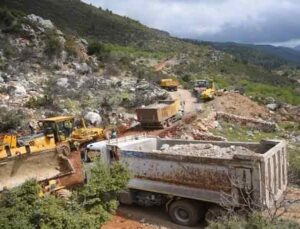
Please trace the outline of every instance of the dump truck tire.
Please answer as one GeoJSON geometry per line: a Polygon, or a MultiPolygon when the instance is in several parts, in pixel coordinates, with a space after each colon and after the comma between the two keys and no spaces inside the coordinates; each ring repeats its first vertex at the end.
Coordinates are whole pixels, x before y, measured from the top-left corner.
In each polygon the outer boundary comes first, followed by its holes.
{"type": "Polygon", "coordinates": [[[196,225],[199,220],[204,217],[204,208],[199,205],[201,204],[195,203],[190,202],[192,201],[186,200],[179,200],[172,203],[169,209],[169,216],[171,217],[172,221],[178,224],[185,226],[192,226],[196,225]]]}

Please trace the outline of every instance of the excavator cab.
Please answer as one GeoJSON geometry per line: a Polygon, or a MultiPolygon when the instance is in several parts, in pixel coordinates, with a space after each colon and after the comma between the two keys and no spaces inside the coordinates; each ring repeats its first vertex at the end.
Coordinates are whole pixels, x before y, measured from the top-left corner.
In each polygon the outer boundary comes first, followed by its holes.
{"type": "Polygon", "coordinates": [[[71,135],[74,129],[74,122],[75,120],[73,116],[57,116],[59,117],[54,117],[45,119],[39,121],[39,125],[40,127],[43,131],[45,135],[46,136],[50,138],[54,138],[55,142],[55,143],[67,141],[71,138],[71,135]]]}

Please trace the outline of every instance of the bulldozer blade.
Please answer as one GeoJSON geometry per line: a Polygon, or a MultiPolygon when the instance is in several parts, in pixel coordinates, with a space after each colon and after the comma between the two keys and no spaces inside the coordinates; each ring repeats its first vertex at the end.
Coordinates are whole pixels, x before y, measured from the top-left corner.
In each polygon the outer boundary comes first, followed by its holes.
{"type": "Polygon", "coordinates": [[[74,173],[74,169],[68,157],[58,153],[56,150],[48,150],[44,151],[30,154],[24,154],[16,157],[8,158],[5,160],[0,161],[0,192],[5,188],[9,189],[20,185],[26,181],[26,180],[33,179],[37,180],[39,182],[51,179],[54,179],[74,173]]]}

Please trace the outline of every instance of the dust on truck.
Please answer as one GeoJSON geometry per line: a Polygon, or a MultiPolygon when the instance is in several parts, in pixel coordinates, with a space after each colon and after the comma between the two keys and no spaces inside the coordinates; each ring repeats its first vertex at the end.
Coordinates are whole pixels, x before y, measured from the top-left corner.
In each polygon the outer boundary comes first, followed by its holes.
{"type": "Polygon", "coordinates": [[[240,208],[246,205],[260,206],[262,208],[272,208],[276,202],[280,200],[287,187],[287,154],[285,141],[262,141],[258,143],[229,142],[193,141],[141,137],[116,139],[111,141],[104,141],[88,145],[86,153],[86,159],[91,155],[97,155],[109,164],[115,160],[119,160],[128,167],[133,176],[128,185],[128,189],[122,192],[119,199],[121,203],[130,204],[134,203],[144,206],[150,206],[154,205],[165,206],[172,220],[178,224],[191,226],[204,219],[209,220],[212,216],[217,215],[226,208],[240,208]],[[212,149],[208,154],[207,148],[212,149]],[[189,152],[188,148],[195,152],[189,152]]]}
{"type": "Polygon", "coordinates": [[[184,114],[184,105],[179,101],[181,100],[167,100],[162,101],[159,101],[158,103],[136,109],[137,118],[143,128],[165,128],[169,126],[173,123],[182,118],[184,114]]]}

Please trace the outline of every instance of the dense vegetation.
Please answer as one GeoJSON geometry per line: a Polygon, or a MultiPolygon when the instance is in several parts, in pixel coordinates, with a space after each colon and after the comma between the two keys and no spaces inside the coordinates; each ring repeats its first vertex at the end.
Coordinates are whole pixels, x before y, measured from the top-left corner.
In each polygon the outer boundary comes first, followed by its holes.
{"type": "Polygon", "coordinates": [[[117,207],[116,195],[117,191],[125,187],[128,181],[129,177],[127,170],[119,164],[115,164],[110,167],[105,166],[102,162],[98,161],[92,171],[90,183],[78,190],[75,190],[70,200],[66,200],[58,198],[52,195],[41,197],[39,195],[41,188],[35,180],[28,181],[21,186],[8,191],[4,191],[0,198],[0,227],[4,229],[52,228],[57,229],[65,228],[67,229],[86,228],[91,229],[96,228],[100,228],[103,223],[108,220],[117,207]]]}

